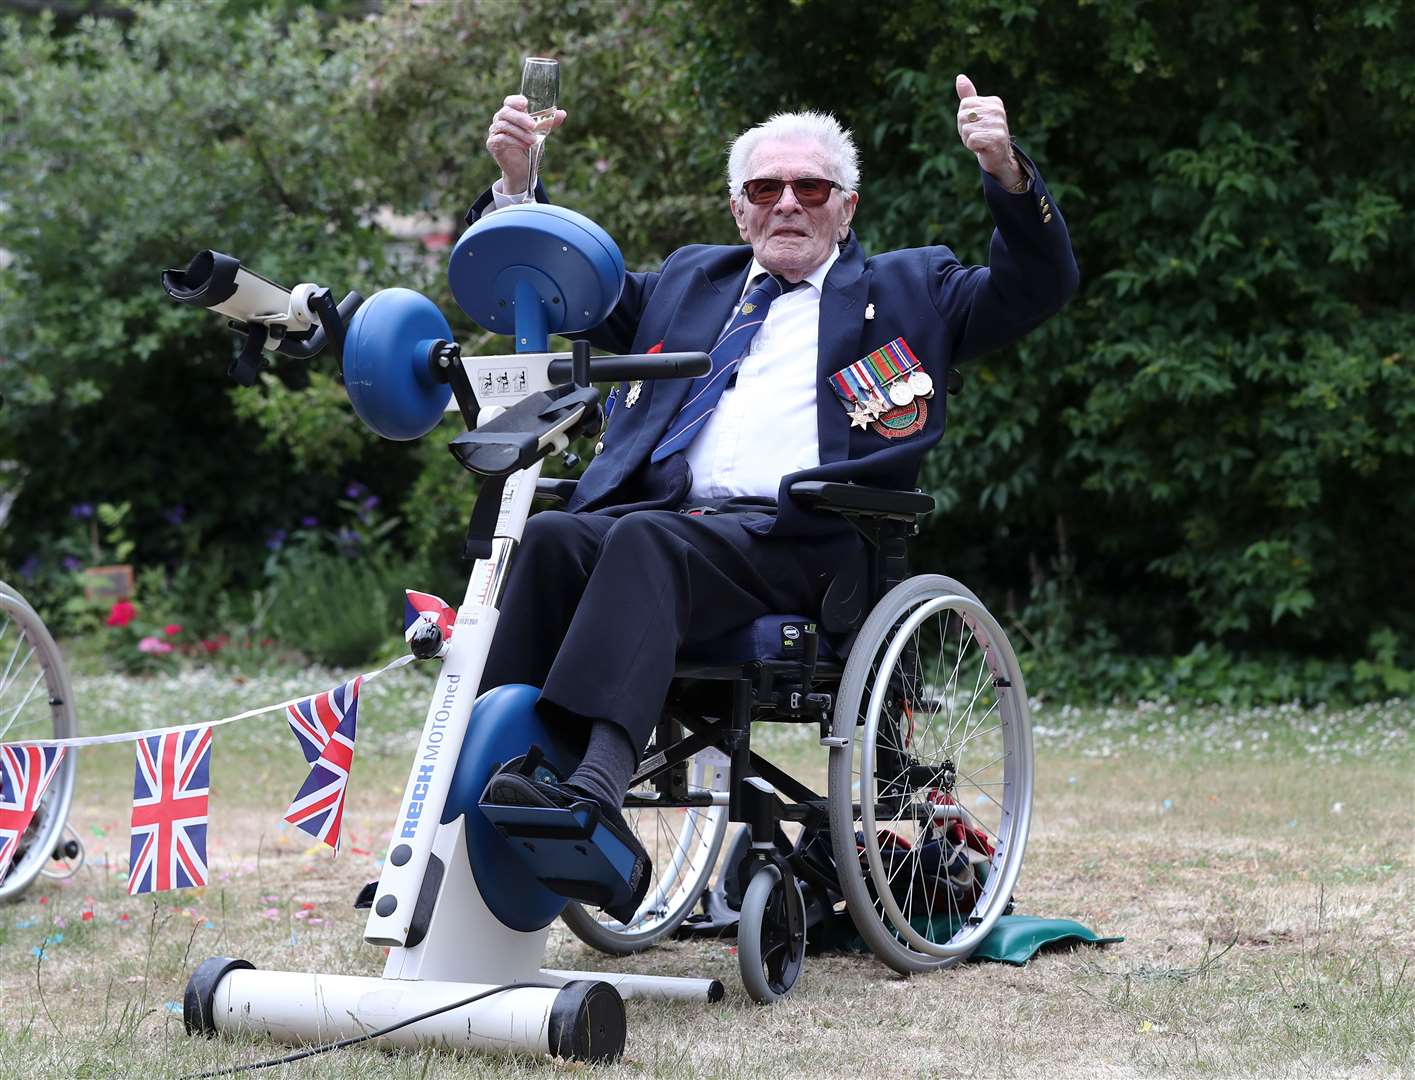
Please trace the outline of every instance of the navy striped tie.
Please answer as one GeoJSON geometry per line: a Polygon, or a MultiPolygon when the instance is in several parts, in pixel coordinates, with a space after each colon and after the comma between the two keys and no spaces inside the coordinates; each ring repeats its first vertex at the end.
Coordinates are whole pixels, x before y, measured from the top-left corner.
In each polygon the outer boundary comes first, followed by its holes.
{"type": "Polygon", "coordinates": [[[669,426],[664,438],[651,454],[651,461],[658,462],[687,447],[703,428],[741,362],[775,299],[798,284],[788,284],[773,275],[766,275],[749,293],[709,354],[713,366],[707,374],[695,378],[690,385],[686,401],[669,426]]]}

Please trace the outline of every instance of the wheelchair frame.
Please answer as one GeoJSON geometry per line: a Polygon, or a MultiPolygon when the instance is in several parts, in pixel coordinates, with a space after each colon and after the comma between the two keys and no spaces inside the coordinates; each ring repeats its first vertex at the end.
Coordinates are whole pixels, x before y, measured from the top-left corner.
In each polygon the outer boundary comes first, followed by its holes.
{"type": "MultiPolygon", "coordinates": [[[[1029,824],[1032,762],[1024,685],[1005,637],[971,592],[950,578],[910,575],[907,541],[934,502],[927,494],[805,481],[792,487],[792,496],[815,508],[845,515],[867,539],[868,565],[837,577],[824,600],[821,625],[840,640],[843,654],[868,622],[866,611],[920,584],[976,608],[975,619],[987,618],[988,652],[995,655],[995,690],[1010,695],[1008,722],[1016,727],[1017,806],[1008,808],[1001,871],[971,912],[961,912],[942,942],[887,926],[888,905],[879,902],[885,886],[862,890],[862,876],[837,873],[845,857],[831,824],[860,814],[860,804],[851,799],[845,814],[838,779],[824,797],[751,749],[751,724],[764,721],[820,725],[821,745],[830,748],[833,775],[849,767],[850,719],[839,716],[839,696],[827,690],[843,686],[848,661],[819,658],[816,631],[808,628],[800,660],[753,660],[727,666],[681,661],[651,753],[634,776],[626,811],[697,810],[724,802],[721,791],[689,790],[687,769],[691,756],[705,750],[728,760],[727,820],[746,826],[729,858],[741,862],[722,868],[717,889],[701,888],[661,916],[651,934],[627,926],[619,933],[572,902],[561,918],[586,942],[612,955],[638,951],[671,935],[738,934],[741,975],[752,998],[765,1003],[789,993],[803,966],[806,928],[828,920],[851,891],[857,903],[881,907],[883,918],[855,918],[859,931],[881,960],[903,973],[940,968],[963,960],[1009,908],[1029,824]],[[702,719],[692,691],[713,682],[725,687],[728,704],[715,724],[702,719]],[[749,904],[750,882],[762,870],[770,871],[768,897],[749,904]],[[735,905],[724,896],[723,878],[736,874],[735,905]],[[801,827],[794,842],[785,840],[782,821],[801,827]],[[822,859],[822,848],[833,849],[833,858],[822,859]]],[[[573,493],[573,481],[541,481],[537,495],[561,505],[573,493]]],[[[726,821],[717,821],[708,859],[716,861],[726,821]]],[[[635,921],[655,906],[651,895],[635,921]]]]}

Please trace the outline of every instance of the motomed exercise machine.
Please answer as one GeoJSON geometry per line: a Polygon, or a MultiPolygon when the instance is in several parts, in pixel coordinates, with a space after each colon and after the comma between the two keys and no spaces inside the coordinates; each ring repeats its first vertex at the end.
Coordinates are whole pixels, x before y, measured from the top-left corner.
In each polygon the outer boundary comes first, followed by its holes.
{"type": "Polygon", "coordinates": [[[714,1000],[724,991],[716,980],[544,969],[547,928],[562,911],[575,932],[608,953],[630,953],[692,923],[737,931],[744,983],[764,1003],[789,992],[801,972],[808,924],[847,913],[876,956],[900,972],[937,970],[966,959],[1009,907],[1031,818],[1032,756],[1025,687],[1003,630],[970,591],[939,574],[908,577],[905,539],[933,504],[928,495],[825,483],[795,484],[791,496],[849,519],[871,543],[870,563],[831,586],[820,636],[813,622],[785,616],[754,625],[709,656],[685,658],[691,688],[724,679],[733,703],[706,716],[667,713],[625,807],[675,813],[678,841],[630,924],[598,921],[552,886],[573,881],[609,898],[626,895],[626,854],[589,806],[560,810],[483,806],[480,796],[494,771],[538,747],[532,767],[567,776],[577,758],[535,714],[536,687],[500,686],[475,700],[511,557],[527,521],[544,458],[599,430],[602,420],[595,382],[695,376],[710,369],[705,353],[594,357],[582,341],[568,354],[547,353],[549,333],[573,334],[601,323],[621,295],[625,267],[614,241],[592,221],[568,209],[527,203],[483,217],[458,240],[448,264],[451,293],[482,328],[515,336],[510,356],[463,356],[442,313],[422,295],[399,287],[335,303],[329,289],[305,284],[289,291],[210,251],[162,277],[171,298],[225,314],[245,341],[230,374],[245,385],[255,381],[267,350],[302,359],[331,348],[359,418],[384,438],[412,440],[432,431],[454,399],[468,430],[449,445],[460,464],[483,478],[466,534],[472,573],[449,641],[431,621],[413,628],[413,655],[442,662],[379,880],[359,900],[370,909],[364,940],[389,950],[382,977],[261,971],[241,959],[211,958],[191,976],[183,1006],[188,1031],[257,1033],[287,1042],[324,1044],[372,1033],[393,1044],[544,1052],[576,1059],[612,1060],[625,1045],[623,998],[634,995],[714,1000]],[[818,795],[752,751],[749,725],[757,718],[817,726],[830,758],[830,797],[818,795]],[[721,890],[705,889],[729,819],[747,827],[731,858],[739,908],[725,913],[721,890]],[[800,827],[793,846],[778,827],[784,820],[800,827]]]}
{"type": "MultiPolygon", "coordinates": [[[[723,988],[713,980],[552,971],[541,968],[548,928],[566,905],[510,851],[510,841],[477,807],[494,769],[538,744],[549,766],[567,775],[577,761],[535,715],[533,687],[503,687],[484,696],[469,724],[512,553],[527,519],[543,459],[600,427],[597,381],[698,375],[710,366],[705,354],[593,358],[582,344],[573,355],[547,353],[548,333],[581,331],[602,321],[619,297],[625,268],[615,242],[588,218],[560,207],[529,206],[489,216],[466,233],[453,251],[450,279],[457,301],[483,326],[515,334],[515,355],[463,358],[437,306],[414,291],[392,287],[364,300],[352,292],[334,306],[329,290],[306,284],[288,291],[219,253],[201,251],[184,270],[164,273],[162,282],[173,299],[210,308],[232,319],[246,340],[230,374],[245,385],[256,381],[264,348],[303,359],[329,346],[340,356],[349,397],[360,418],[383,437],[408,441],[436,427],[454,393],[469,430],[451,444],[458,461],[485,478],[471,519],[466,551],[475,561],[450,642],[434,632],[414,644],[423,658],[441,658],[441,668],[400,806],[384,868],[372,896],[365,941],[389,949],[382,978],[262,971],[242,960],[207,960],[191,978],[185,1000],[187,1022],[199,1030],[259,1033],[286,1042],[324,1042],[364,1033],[482,993],[495,993],[390,1034],[390,1042],[544,1052],[579,1059],[615,1058],[623,1050],[625,995],[715,999],[723,988]]],[[[587,848],[596,831],[581,824],[579,844],[587,848]]]]}

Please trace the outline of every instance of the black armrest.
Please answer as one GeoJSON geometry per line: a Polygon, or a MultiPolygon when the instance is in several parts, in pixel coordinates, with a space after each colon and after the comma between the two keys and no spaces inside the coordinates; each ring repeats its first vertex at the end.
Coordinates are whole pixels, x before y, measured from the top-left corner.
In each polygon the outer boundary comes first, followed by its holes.
{"type": "Polygon", "coordinates": [[[578,480],[570,478],[542,478],[537,479],[535,498],[550,503],[557,508],[568,504],[575,491],[578,480]]]}
{"type": "Polygon", "coordinates": [[[792,497],[809,508],[836,512],[849,515],[860,515],[910,519],[933,512],[935,502],[931,495],[918,491],[904,491],[864,486],[851,483],[816,481],[801,481],[792,485],[789,492],[792,497]]]}

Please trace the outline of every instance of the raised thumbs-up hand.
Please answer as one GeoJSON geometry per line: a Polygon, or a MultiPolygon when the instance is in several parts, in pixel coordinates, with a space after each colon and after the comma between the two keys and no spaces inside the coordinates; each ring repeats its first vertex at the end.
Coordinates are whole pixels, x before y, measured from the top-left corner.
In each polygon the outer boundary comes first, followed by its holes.
{"type": "Polygon", "coordinates": [[[979,96],[971,80],[964,74],[958,74],[955,85],[959,100],[957,124],[961,140],[967,149],[974,153],[981,167],[1006,187],[1013,188],[1023,181],[1024,175],[1012,150],[1005,108],[1000,98],[979,96]]]}

